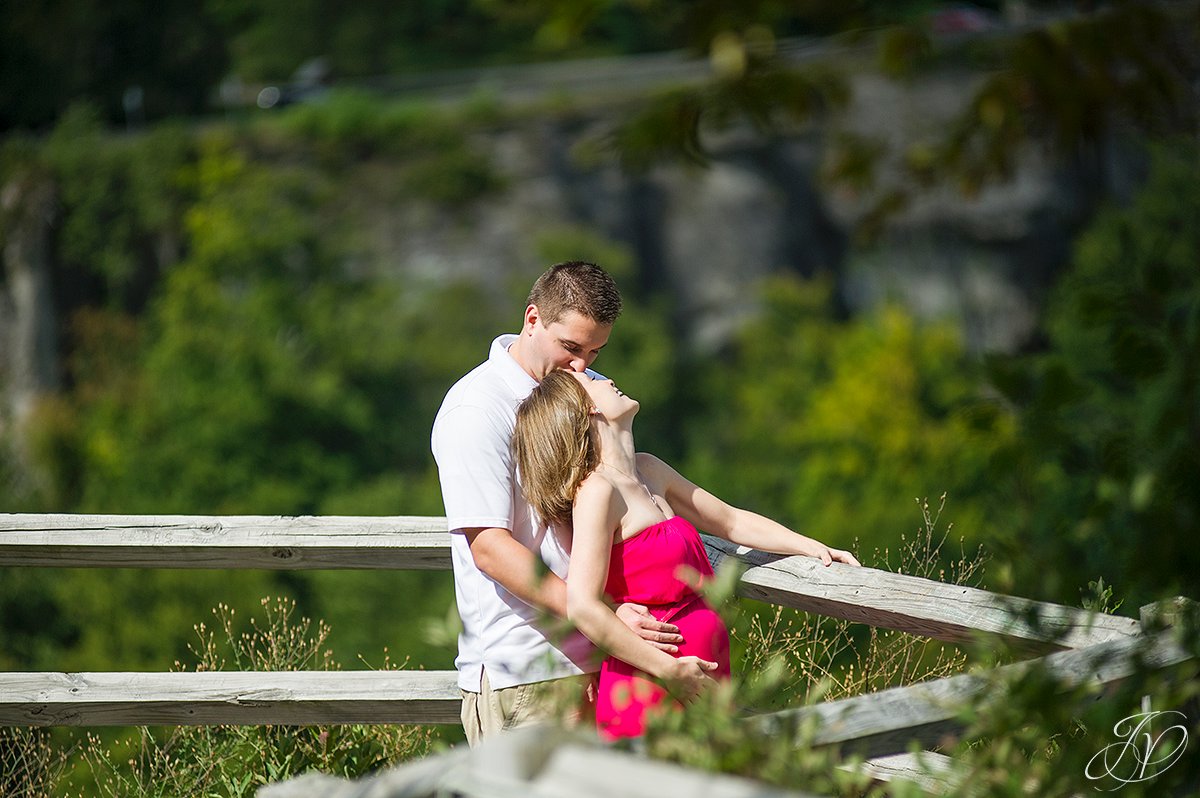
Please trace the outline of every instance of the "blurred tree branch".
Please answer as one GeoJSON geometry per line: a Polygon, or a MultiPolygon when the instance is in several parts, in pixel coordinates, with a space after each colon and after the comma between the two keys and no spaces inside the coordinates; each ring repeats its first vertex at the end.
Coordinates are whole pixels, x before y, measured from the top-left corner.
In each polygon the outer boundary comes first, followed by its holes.
{"type": "Polygon", "coordinates": [[[614,8],[671,21],[691,52],[708,57],[710,77],[699,85],[676,88],[638,103],[605,138],[604,147],[631,171],[643,171],[661,162],[705,165],[713,155],[711,140],[735,127],[748,125],[761,136],[785,133],[843,109],[852,101],[855,77],[871,73],[902,82],[950,65],[980,73],[981,78],[935,141],[909,142],[905,151],[893,153],[870,138],[844,134],[831,136],[826,177],[861,192],[873,185],[879,163],[890,155],[901,163],[901,182],[878,190],[873,209],[861,217],[868,227],[905,205],[911,194],[943,182],[974,196],[989,182],[1011,178],[1023,148],[1036,145],[1063,159],[1088,161],[1118,129],[1153,136],[1197,132],[1197,100],[1194,82],[1200,70],[1200,4],[1193,2],[1119,2],[1079,5],[1064,13],[1060,5],[1038,4],[1041,17],[1033,22],[994,22],[979,33],[950,35],[937,32],[923,4],[850,2],[831,10],[829,3],[776,1],[675,3],[664,0],[593,0],[575,5],[536,0],[478,0],[492,9],[538,17],[545,35],[559,43],[578,38],[614,8]],[[808,46],[801,57],[787,44],[796,32],[823,34],[818,56],[808,46]]]}

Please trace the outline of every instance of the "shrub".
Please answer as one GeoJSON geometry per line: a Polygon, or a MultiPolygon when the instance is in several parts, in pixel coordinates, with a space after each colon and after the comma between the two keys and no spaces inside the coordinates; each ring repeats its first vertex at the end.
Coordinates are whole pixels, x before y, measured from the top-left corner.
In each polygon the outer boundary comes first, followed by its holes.
{"type": "MultiPolygon", "coordinates": [[[[139,728],[132,739],[107,742],[90,733],[79,747],[75,771],[90,782],[95,795],[114,798],[121,796],[245,796],[259,786],[315,770],[352,779],[386,766],[429,752],[433,737],[431,728],[419,726],[346,725],[342,726],[210,726],[178,727],[164,731],[139,728]]],[[[213,610],[217,627],[197,624],[192,666],[196,670],[336,670],[340,667],[327,647],[330,626],[297,615],[294,601],[278,599],[262,599],[262,617],[252,617],[247,627],[236,623],[236,610],[222,604],[213,610]]],[[[397,667],[387,660],[384,668],[397,667]]]]}

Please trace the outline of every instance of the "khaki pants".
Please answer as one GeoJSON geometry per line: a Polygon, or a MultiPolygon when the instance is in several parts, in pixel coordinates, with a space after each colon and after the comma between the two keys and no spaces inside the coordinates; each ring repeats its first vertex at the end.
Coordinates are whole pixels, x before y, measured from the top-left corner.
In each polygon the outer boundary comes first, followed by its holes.
{"type": "Polygon", "coordinates": [[[587,690],[594,680],[594,675],[584,675],[557,679],[492,690],[486,671],[482,675],[481,692],[462,691],[461,718],[469,746],[474,747],[484,738],[501,731],[535,723],[559,721],[572,727],[589,715],[592,709],[589,697],[594,691],[587,690]]]}

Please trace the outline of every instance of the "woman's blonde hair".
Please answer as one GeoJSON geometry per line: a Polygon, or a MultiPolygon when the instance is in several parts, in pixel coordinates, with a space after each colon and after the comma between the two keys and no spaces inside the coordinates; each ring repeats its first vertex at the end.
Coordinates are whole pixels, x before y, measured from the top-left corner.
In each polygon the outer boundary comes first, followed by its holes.
{"type": "Polygon", "coordinates": [[[533,390],[517,409],[512,448],[520,473],[522,489],[526,499],[546,524],[569,523],[575,496],[580,484],[598,466],[599,454],[591,430],[590,416],[594,405],[576,378],[563,371],[551,371],[533,390]]]}

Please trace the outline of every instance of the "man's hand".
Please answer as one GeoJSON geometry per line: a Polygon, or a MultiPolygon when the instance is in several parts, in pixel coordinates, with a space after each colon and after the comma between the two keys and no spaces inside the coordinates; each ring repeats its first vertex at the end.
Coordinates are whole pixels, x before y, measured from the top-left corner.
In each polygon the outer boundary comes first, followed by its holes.
{"type": "Polygon", "coordinates": [[[678,652],[678,645],[684,641],[676,626],[668,623],[657,621],[644,605],[626,603],[616,607],[615,614],[623,623],[651,645],[667,653],[674,654],[678,652]]]}

